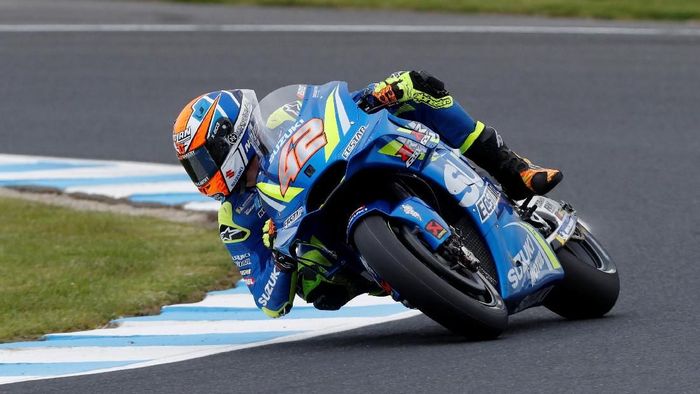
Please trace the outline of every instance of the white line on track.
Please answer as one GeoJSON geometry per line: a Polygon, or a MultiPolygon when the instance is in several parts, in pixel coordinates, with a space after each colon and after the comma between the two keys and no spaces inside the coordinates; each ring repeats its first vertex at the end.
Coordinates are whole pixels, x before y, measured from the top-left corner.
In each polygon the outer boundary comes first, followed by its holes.
{"type": "MultiPolygon", "coordinates": [[[[209,295],[200,302],[188,304],[182,304],[179,306],[192,307],[221,307],[250,308],[257,309],[257,308],[250,294],[245,293],[233,294],[209,295]]],[[[392,304],[394,301],[388,301],[388,297],[356,297],[348,302],[344,307],[372,306],[392,304]]],[[[294,302],[295,307],[311,306],[313,305],[296,296],[294,302]]],[[[165,306],[165,308],[177,308],[177,305],[172,307],[165,306]]]]}
{"type": "MultiPolygon", "coordinates": [[[[99,336],[122,337],[156,335],[180,336],[189,335],[228,334],[234,335],[238,333],[266,332],[307,331],[336,328],[348,325],[355,325],[370,324],[377,321],[377,317],[344,317],[336,318],[332,317],[324,318],[296,319],[272,319],[263,321],[257,320],[198,321],[194,322],[171,321],[147,322],[139,322],[122,325],[116,328],[99,329],[87,331],[51,334],[52,339],[61,339],[61,337],[82,338],[88,339],[99,336]]],[[[5,353],[0,348],[0,356],[5,357],[5,353]]],[[[140,349],[137,353],[140,358],[140,349]]],[[[14,348],[12,352],[18,352],[14,348]]],[[[132,359],[137,358],[132,355],[132,359]]]]}
{"type": "MultiPolygon", "coordinates": [[[[129,361],[143,359],[154,359],[178,356],[204,351],[214,351],[227,348],[227,345],[212,345],[208,346],[140,346],[137,352],[128,347],[87,347],[65,348],[33,348],[15,349],[1,353],[3,363],[37,363],[37,360],[44,360],[48,363],[55,359],[65,363],[74,362],[112,362],[129,361]]],[[[53,376],[43,376],[48,379],[53,376]]]]}
{"type": "Polygon", "coordinates": [[[212,25],[192,24],[1,24],[0,32],[13,33],[87,32],[108,32],[112,33],[125,32],[261,32],[297,33],[314,32],[367,33],[446,33],[450,34],[469,33],[532,34],[610,35],[645,36],[700,36],[700,28],[684,27],[635,27],[601,26],[502,26],[476,25],[325,25],[311,24],[301,25],[279,24],[237,24],[212,25]]]}
{"type": "Polygon", "coordinates": [[[200,349],[182,354],[176,354],[150,361],[132,364],[125,366],[90,371],[77,373],[52,376],[22,376],[0,377],[0,384],[60,377],[88,375],[123,370],[133,369],[182,361],[227,352],[249,348],[268,345],[290,342],[336,333],[366,326],[394,321],[420,315],[419,310],[408,310],[408,311],[388,316],[365,319],[361,322],[347,324],[340,327],[333,327],[287,336],[275,338],[267,341],[238,345],[210,346],[204,346],[200,349]]]}

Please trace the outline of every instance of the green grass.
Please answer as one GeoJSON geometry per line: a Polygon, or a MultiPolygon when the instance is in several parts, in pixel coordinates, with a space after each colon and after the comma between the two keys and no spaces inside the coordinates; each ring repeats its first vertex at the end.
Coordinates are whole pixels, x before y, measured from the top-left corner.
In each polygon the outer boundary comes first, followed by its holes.
{"type": "Polygon", "coordinates": [[[540,15],[546,16],[618,19],[674,20],[678,21],[691,20],[700,20],[700,0],[173,0],[178,2],[245,4],[291,6],[311,6],[365,8],[406,9],[453,12],[540,15]]]}
{"type": "Polygon", "coordinates": [[[232,265],[216,231],[202,226],[174,223],[156,219],[91,212],[84,212],[14,199],[0,198],[0,342],[35,338],[45,333],[97,328],[120,316],[158,313],[161,305],[199,300],[206,290],[229,287],[233,279],[232,265]]]}

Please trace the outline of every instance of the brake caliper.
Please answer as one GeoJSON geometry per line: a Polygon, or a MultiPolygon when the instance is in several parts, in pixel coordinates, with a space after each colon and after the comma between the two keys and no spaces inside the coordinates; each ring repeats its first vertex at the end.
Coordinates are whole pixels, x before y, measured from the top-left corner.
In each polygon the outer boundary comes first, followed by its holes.
{"type": "Polygon", "coordinates": [[[449,237],[447,241],[441,246],[439,251],[447,261],[453,264],[450,268],[454,270],[461,267],[465,268],[472,272],[476,272],[481,264],[480,260],[475,256],[473,252],[466,247],[461,241],[461,236],[457,229],[452,228],[453,235],[449,237]]]}

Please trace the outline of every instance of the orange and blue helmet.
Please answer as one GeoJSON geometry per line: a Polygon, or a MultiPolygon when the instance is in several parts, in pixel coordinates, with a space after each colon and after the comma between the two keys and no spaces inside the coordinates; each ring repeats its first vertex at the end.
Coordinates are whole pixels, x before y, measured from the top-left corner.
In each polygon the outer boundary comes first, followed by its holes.
{"type": "Polygon", "coordinates": [[[173,142],[179,161],[201,193],[222,201],[245,180],[243,176],[248,165],[256,154],[258,148],[255,128],[259,126],[260,113],[257,98],[254,91],[240,89],[216,91],[199,96],[185,106],[175,121],[173,129],[173,142]]]}

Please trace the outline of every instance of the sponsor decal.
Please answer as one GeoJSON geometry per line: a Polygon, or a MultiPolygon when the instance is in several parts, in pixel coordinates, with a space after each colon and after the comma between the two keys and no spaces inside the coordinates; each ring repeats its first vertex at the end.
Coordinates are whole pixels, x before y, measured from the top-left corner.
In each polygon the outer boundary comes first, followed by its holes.
{"type": "MultiPolygon", "coordinates": [[[[304,98],[305,93],[307,86],[308,85],[299,85],[296,94],[297,98],[302,99],[304,98]]],[[[314,91],[316,91],[317,87],[316,88],[315,86],[314,91]]]]}
{"type": "Polygon", "coordinates": [[[425,150],[421,147],[414,150],[414,151],[411,155],[405,162],[406,167],[408,168],[412,166],[412,165],[420,156],[425,154],[425,150]]]}
{"type": "Polygon", "coordinates": [[[177,144],[183,144],[183,145],[190,141],[192,135],[190,126],[188,126],[185,130],[173,135],[173,142],[177,144]]]}
{"type": "Polygon", "coordinates": [[[410,128],[419,133],[418,135],[422,136],[429,133],[430,129],[422,123],[414,121],[411,121],[406,125],[410,128]]]}
{"type": "Polygon", "coordinates": [[[264,208],[260,208],[257,214],[258,216],[258,218],[263,218],[265,216],[265,212],[264,208]]]}
{"type": "Polygon", "coordinates": [[[417,219],[422,222],[422,218],[420,214],[410,205],[406,204],[402,204],[401,207],[403,211],[406,215],[409,215],[417,219]]]}
{"type": "Polygon", "coordinates": [[[437,134],[421,123],[412,121],[407,124],[407,126],[410,130],[410,134],[422,145],[427,145],[431,142],[435,143],[439,142],[439,137],[437,134]]]}
{"type": "Polygon", "coordinates": [[[233,254],[232,259],[235,265],[240,268],[248,266],[251,264],[250,253],[245,253],[243,254],[234,255],[233,254]]]}
{"type": "Polygon", "coordinates": [[[255,195],[255,193],[249,193],[245,200],[235,209],[236,214],[240,214],[245,211],[247,216],[250,212],[250,210],[253,206],[253,202],[255,195]]]}
{"type": "Polygon", "coordinates": [[[256,206],[252,205],[246,209],[243,213],[246,215],[250,215],[252,211],[255,207],[256,206]]]}
{"type": "Polygon", "coordinates": [[[427,151],[424,146],[421,145],[414,141],[405,138],[399,137],[399,141],[403,143],[403,145],[396,154],[401,157],[401,160],[404,161],[407,168],[411,167],[412,165],[419,157],[424,156],[427,151]]]}
{"type": "Polygon", "coordinates": [[[281,195],[284,196],[291,183],[295,181],[298,175],[302,170],[303,166],[321,149],[328,143],[323,128],[323,121],[318,118],[313,118],[298,129],[286,142],[280,152],[278,173],[281,195]]]}
{"type": "Polygon", "coordinates": [[[440,98],[436,98],[426,93],[416,90],[415,90],[412,98],[415,102],[427,104],[430,107],[438,109],[451,107],[453,103],[453,99],[451,96],[447,96],[440,98]]]}
{"type": "Polygon", "coordinates": [[[351,139],[350,141],[343,151],[342,154],[343,159],[347,160],[350,155],[354,150],[363,136],[366,130],[366,126],[361,126],[351,139]]]}
{"type": "Polygon", "coordinates": [[[278,279],[280,272],[276,266],[275,266],[263,290],[263,294],[258,298],[258,303],[263,307],[267,306],[270,299],[273,291],[278,279]]]}
{"type": "Polygon", "coordinates": [[[282,106],[283,111],[285,112],[293,118],[297,118],[299,116],[301,107],[301,102],[299,101],[295,101],[290,103],[289,103],[282,106]]]}
{"type": "Polygon", "coordinates": [[[405,163],[407,168],[409,167],[418,159],[423,160],[427,151],[426,147],[410,139],[402,137],[398,137],[379,150],[379,153],[400,158],[405,163]]]}
{"type": "Polygon", "coordinates": [[[351,223],[359,216],[367,211],[367,210],[366,206],[363,205],[354,211],[351,215],[348,222],[351,223]]]}
{"type": "Polygon", "coordinates": [[[476,203],[482,195],[480,190],[484,185],[483,179],[479,175],[472,171],[466,172],[463,171],[456,166],[446,161],[443,172],[445,186],[450,193],[456,196],[458,196],[464,193],[459,203],[462,207],[468,207],[476,203]]]}
{"type": "Polygon", "coordinates": [[[244,284],[245,282],[247,286],[251,286],[254,285],[255,281],[254,278],[244,278],[244,284]]]}
{"type": "Polygon", "coordinates": [[[182,154],[184,153],[186,149],[186,145],[177,143],[175,143],[175,148],[178,154],[182,154]]]}
{"type": "Polygon", "coordinates": [[[573,216],[569,215],[564,221],[560,227],[557,233],[557,235],[563,238],[566,238],[570,236],[573,232],[575,228],[576,221],[573,216]]]}
{"type": "Polygon", "coordinates": [[[425,225],[425,230],[432,234],[435,238],[440,239],[447,233],[447,230],[439,223],[436,220],[432,219],[427,223],[426,227],[425,225]]]}
{"type": "Polygon", "coordinates": [[[243,254],[233,255],[232,258],[235,261],[241,261],[250,258],[250,253],[245,253],[243,254]]]}
{"type": "Polygon", "coordinates": [[[227,136],[229,143],[234,144],[240,138],[247,127],[249,123],[252,110],[252,106],[249,101],[245,99],[240,110],[239,114],[234,127],[233,133],[231,133],[227,136]]]}
{"type": "Polygon", "coordinates": [[[542,206],[548,211],[553,214],[557,211],[552,202],[547,200],[548,201],[544,201],[544,203],[542,206]]]}
{"type": "Polygon", "coordinates": [[[477,209],[481,222],[484,223],[493,213],[496,210],[498,202],[500,198],[500,193],[494,190],[492,186],[488,185],[485,189],[485,191],[479,199],[476,204],[477,209]]]}
{"type": "Polygon", "coordinates": [[[203,193],[207,193],[208,191],[208,187],[207,183],[209,182],[210,178],[209,176],[202,178],[200,181],[195,183],[195,185],[198,189],[199,191],[203,193]]]}
{"type": "Polygon", "coordinates": [[[222,224],[219,229],[220,233],[220,237],[223,242],[232,242],[243,239],[247,236],[246,232],[242,229],[237,228],[222,224]]]}
{"type": "Polygon", "coordinates": [[[397,140],[403,144],[399,149],[395,155],[401,158],[401,160],[405,162],[406,167],[409,168],[419,157],[424,156],[427,151],[423,146],[412,140],[398,136],[397,140]]]}
{"type": "Polygon", "coordinates": [[[509,270],[507,274],[508,280],[514,290],[524,282],[524,279],[528,278],[531,284],[536,283],[539,278],[541,273],[546,267],[547,258],[542,250],[536,246],[537,242],[532,235],[528,234],[525,242],[520,251],[515,255],[514,260],[516,265],[509,270]]]}
{"type": "Polygon", "coordinates": [[[181,160],[189,159],[190,158],[196,154],[196,150],[191,150],[193,151],[188,152],[182,156],[181,160]]]}
{"type": "Polygon", "coordinates": [[[286,141],[288,139],[305,123],[303,118],[299,118],[289,129],[287,129],[275,146],[270,156],[276,156],[279,150],[286,141]]]}
{"type": "Polygon", "coordinates": [[[247,276],[251,274],[251,269],[242,269],[244,270],[240,270],[240,274],[243,276],[247,276]]]}
{"type": "Polygon", "coordinates": [[[221,171],[224,177],[228,189],[232,190],[242,176],[248,163],[247,156],[244,151],[244,147],[239,145],[235,150],[231,150],[221,166],[221,171]]]}
{"type": "Polygon", "coordinates": [[[230,133],[229,133],[226,137],[227,142],[231,145],[235,145],[238,141],[241,135],[239,132],[235,131],[230,133]]]}
{"type": "Polygon", "coordinates": [[[302,217],[303,211],[303,207],[300,207],[294,212],[284,221],[283,226],[285,229],[290,227],[298,220],[302,217]]]}
{"type": "Polygon", "coordinates": [[[544,204],[544,208],[548,210],[548,211],[556,216],[559,220],[563,219],[565,214],[563,210],[559,205],[552,202],[553,201],[546,200],[544,204]]]}
{"type": "Polygon", "coordinates": [[[251,265],[251,260],[252,259],[248,258],[240,261],[234,261],[234,264],[239,268],[243,268],[251,265]]]}
{"type": "Polygon", "coordinates": [[[565,214],[560,205],[553,201],[549,199],[544,197],[538,196],[535,205],[544,209],[548,212],[556,216],[560,220],[564,219],[565,214]]]}

